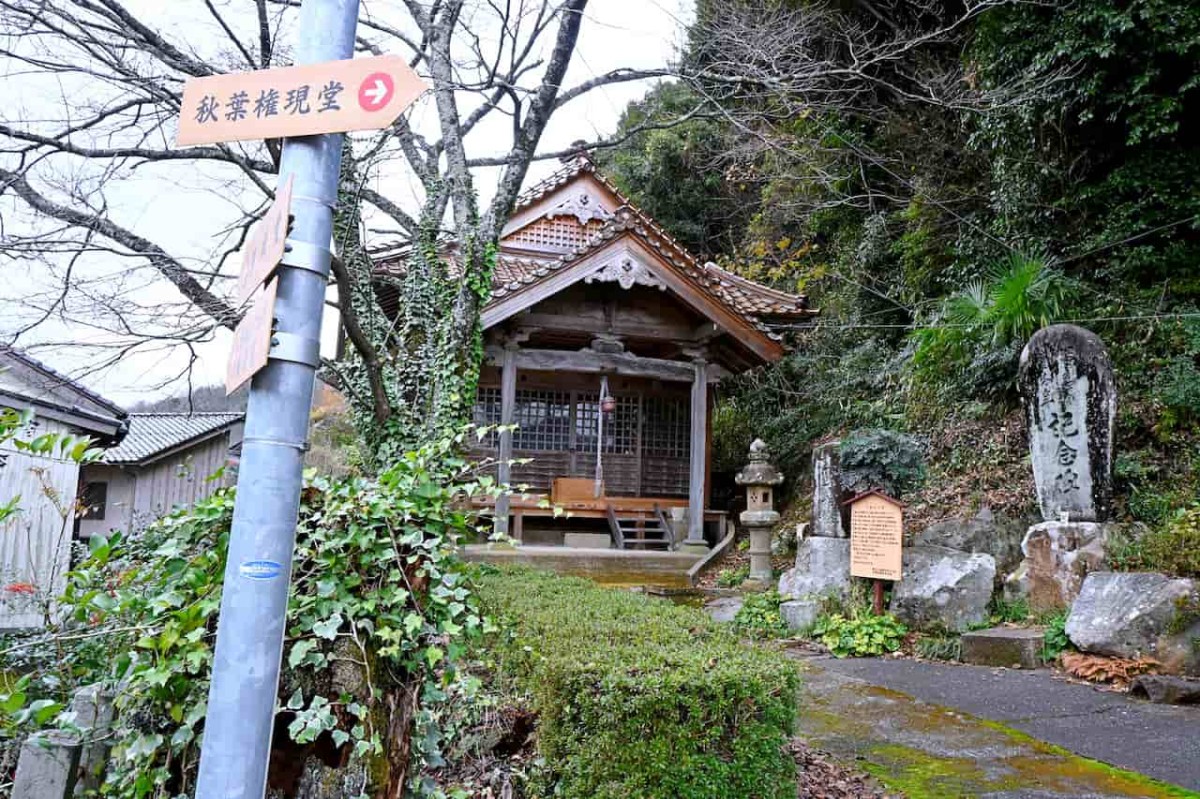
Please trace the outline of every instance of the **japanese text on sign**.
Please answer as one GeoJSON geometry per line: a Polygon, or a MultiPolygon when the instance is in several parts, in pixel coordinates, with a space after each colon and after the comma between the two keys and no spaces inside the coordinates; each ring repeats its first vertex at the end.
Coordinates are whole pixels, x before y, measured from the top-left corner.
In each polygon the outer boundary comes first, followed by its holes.
{"type": "Polygon", "coordinates": [[[184,145],[298,136],[386,127],[427,88],[405,60],[393,55],[190,79],[185,85],[177,144],[184,145]]]}
{"type": "Polygon", "coordinates": [[[893,580],[900,580],[902,564],[903,511],[900,506],[878,494],[871,494],[856,500],[851,506],[850,536],[851,540],[851,576],[893,580]]]}

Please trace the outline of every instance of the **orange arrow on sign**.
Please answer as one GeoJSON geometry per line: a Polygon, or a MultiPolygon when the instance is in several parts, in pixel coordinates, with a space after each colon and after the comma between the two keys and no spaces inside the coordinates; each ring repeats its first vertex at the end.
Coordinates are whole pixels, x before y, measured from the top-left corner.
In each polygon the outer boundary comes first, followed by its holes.
{"type": "Polygon", "coordinates": [[[177,146],[289,137],[358,130],[381,129],[389,125],[429,87],[399,56],[382,56],[189,79],[184,88],[177,146]]]}

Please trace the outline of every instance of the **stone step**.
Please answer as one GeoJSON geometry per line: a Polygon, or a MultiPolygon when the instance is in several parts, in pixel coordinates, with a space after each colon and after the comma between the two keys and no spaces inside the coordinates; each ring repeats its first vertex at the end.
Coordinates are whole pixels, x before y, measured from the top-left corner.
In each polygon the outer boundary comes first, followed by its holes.
{"type": "Polygon", "coordinates": [[[963,662],[978,665],[1003,667],[1038,668],[1043,665],[1041,655],[1044,639],[1044,627],[1021,628],[1013,627],[997,627],[989,629],[963,633],[961,637],[961,658],[963,662]]]}

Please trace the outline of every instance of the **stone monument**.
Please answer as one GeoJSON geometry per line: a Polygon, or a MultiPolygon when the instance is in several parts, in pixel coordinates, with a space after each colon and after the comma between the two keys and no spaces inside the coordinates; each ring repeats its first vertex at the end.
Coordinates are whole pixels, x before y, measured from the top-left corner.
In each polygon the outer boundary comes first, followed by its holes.
{"type": "Polygon", "coordinates": [[[1066,608],[1076,597],[1087,572],[1098,567],[1104,558],[1105,522],[1110,514],[1112,493],[1113,434],[1116,406],[1116,391],[1111,362],[1102,341],[1094,333],[1073,325],[1054,325],[1040,330],[1031,338],[1021,354],[1018,382],[1026,412],[1034,479],[1043,522],[1028,529],[1022,544],[1024,561],[1006,581],[1006,595],[1027,597],[1035,610],[1066,608]]]}
{"type": "Polygon", "coordinates": [[[1111,362],[1102,341],[1094,334],[1074,325],[1054,325],[1038,331],[1027,344],[1020,357],[1019,383],[1028,422],[1033,470],[1042,517],[1045,521],[1098,522],[1108,519],[1112,493],[1112,446],[1116,404],[1116,394],[1111,362]]]}
{"type": "Polygon", "coordinates": [[[797,541],[795,565],[780,577],[778,592],[787,599],[781,605],[781,614],[791,629],[800,630],[811,626],[818,616],[822,598],[845,599],[850,587],[850,548],[849,531],[843,522],[842,509],[843,497],[838,456],[839,442],[833,441],[814,448],[812,459],[814,483],[812,523],[809,527],[809,535],[797,541]]]}
{"type": "Polygon", "coordinates": [[[769,461],[770,456],[766,443],[757,438],[750,446],[749,457],[750,463],[735,476],[735,482],[747,490],[747,510],[741,513],[740,522],[749,529],[750,541],[750,574],[747,582],[752,586],[768,587],[773,581],[770,540],[773,528],[779,522],[780,514],[774,509],[773,488],[784,480],[783,476],[769,461]]]}
{"type": "Polygon", "coordinates": [[[813,535],[818,537],[847,538],[849,534],[843,522],[843,506],[844,492],[841,484],[839,454],[840,441],[832,441],[815,447],[812,456],[814,491],[811,529],[813,535]]]}

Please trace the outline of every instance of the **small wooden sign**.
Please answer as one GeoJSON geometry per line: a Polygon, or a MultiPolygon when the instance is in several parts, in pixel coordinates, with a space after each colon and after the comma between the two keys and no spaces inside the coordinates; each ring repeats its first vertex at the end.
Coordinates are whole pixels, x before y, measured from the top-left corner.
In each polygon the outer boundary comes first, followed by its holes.
{"type": "Polygon", "coordinates": [[[400,56],[381,56],[188,79],[184,87],[177,146],[245,140],[256,140],[385,128],[429,87],[400,56]]]}
{"type": "Polygon", "coordinates": [[[275,201],[245,243],[243,261],[236,291],[236,303],[241,306],[268,279],[284,255],[287,235],[294,175],[289,174],[277,191],[275,201]]]}
{"type": "Polygon", "coordinates": [[[846,503],[850,506],[851,576],[898,581],[901,577],[902,569],[903,505],[882,492],[872,491],[853,498],[846,503]]]}
{"type": "Polygon", "coordinates": [[[245,314],[234,332],[234,344],[227,367],[226,384],[227,395],[231,394],[252,378],[255,374],[267,365],[271,343],[278,279],[272,279],[260,293],[245,314]]]}

